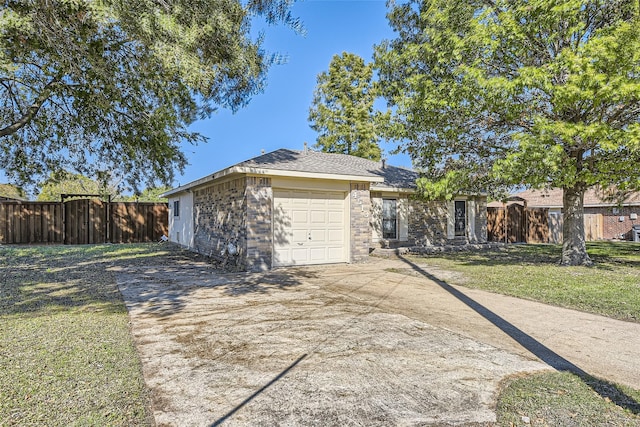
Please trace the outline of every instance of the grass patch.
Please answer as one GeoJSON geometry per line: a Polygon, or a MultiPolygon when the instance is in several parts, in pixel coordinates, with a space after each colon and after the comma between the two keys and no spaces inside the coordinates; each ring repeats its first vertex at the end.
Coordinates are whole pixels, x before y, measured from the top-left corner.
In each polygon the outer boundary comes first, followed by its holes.
{"type": "Polygon", "coordinates": [[[593,379],[583,379],[573,374],[565,372],[545,373],[510,379],[505,382],[497,404],[497,417],[499,426],[515,426],[528,425],[524,420],[529,420],[528,426],[640,426],[640,418],[637,414],[640,410],[640,392],[593,379]]]}
{"type": "Polygon", "coordinates": [[[114,426],[149,425],[152,421],[148,407],[149,399],[142,376],[140,363],[129,332],[127,312],[116,285],[115,278],[108,268],[115,265],[130,265],[137,262],[148,262],[150,258],[157,257],[165,262],[170,253],[159,244],[131,245],[0,247],[0,425],[107,425],[114,426]]]}
{"type": "Polygon", "coordinates": [[[414,261],[427,266],[458,273],[441,278],[449,283],[503,294],[602,315],[626,321],[640,322],[640,244],[630,243],[591,242],[587,244],[588,252],[595,263],[595,267],[564,267],[557,265],[561,255],[561,247],[557,245],[513,245],[501,250],[481,252],[440,254],[423,257],[411,257],[414,261]]]}

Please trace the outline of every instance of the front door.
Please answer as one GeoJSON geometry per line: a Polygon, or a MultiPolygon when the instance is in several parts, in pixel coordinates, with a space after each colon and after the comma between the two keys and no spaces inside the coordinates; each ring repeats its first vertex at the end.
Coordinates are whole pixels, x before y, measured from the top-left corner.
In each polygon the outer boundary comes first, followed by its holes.
{"type": "Polygon", "coordinates": [[[466,236],[466,201],[455,201],[455,237],[462,236],[462,237],[466,236]]]}
{"type": "Polygon", "coordinates": [[[390,239],[394,240],[397,239],[397,199],[383,199],[382,226],[384,239],[390,239]]]}

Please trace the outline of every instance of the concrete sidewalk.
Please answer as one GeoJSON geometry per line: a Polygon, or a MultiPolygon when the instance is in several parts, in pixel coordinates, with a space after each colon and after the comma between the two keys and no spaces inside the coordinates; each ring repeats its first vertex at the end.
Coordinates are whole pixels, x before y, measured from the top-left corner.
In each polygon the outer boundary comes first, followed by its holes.
{"type": "Polygon", "coordinates": [[[556,369],[580,372],[640,389],[640,324],[616,320],[605,317],[473,289],[448,285],[447,280],[453,273],[432,268],[422,264],[417,265],[401,259],[373,259],[365,264],[314,267],[322,283],[330,289],[388,310],[401,310],[402,314],[435,326],[441,327],[496,347],[525,356],[534,356],[556,369]],[[381,271],[407,276],[400,290],[393,283],[380,281],[381,271]]]}

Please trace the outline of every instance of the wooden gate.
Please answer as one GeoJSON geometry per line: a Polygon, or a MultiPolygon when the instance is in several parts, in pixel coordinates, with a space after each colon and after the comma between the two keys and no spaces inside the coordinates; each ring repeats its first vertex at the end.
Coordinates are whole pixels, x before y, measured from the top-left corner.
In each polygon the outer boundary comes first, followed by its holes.
{"type": "Polygon", "coordinates": [[[514,243],[525,242],[525,214],[523,206],[516,204],[506,205],[506,208],[487,208],[488,235],[488,240],[495,242],[514,243]]]}
{"type": "Polygon", "coordinates": [[[603,214],[584,214],[585,241],[595,241],[603,239],[603,214]]]}
{"type": "Polygon", "coordinates": [[[108,211],[109,204],[96,199],[78,199],[64,202],[64,244],[89,244],[104,243],[108,241],[107,235],[108,211]]]}

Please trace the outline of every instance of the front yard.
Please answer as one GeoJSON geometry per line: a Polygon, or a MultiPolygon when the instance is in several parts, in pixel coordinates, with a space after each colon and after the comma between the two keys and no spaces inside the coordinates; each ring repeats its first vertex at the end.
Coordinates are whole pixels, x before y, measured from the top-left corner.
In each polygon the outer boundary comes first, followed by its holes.
{"type": "Polygon", "coordinates": [[[148,425],[151,421],[148,409],[148,396],[141,373],[141,365],[130,335],[127,312],[108,267],[118,262],[135,262],[141,258],[165,255],[157,245],[103,245],[97,246],[0,247],[0,425],[104,425],[117,426],[148,425]]]}
{"type": "MultiPolygon", "coordinates": [[[[150,407],[150,396],[142,377],[141,364],[130,334],[129,319],[111,267],[145,265],[171,265],[189,260],[184,252],[165,245],[148,244],[142,245],[59,246],[39,247],[0,247],[0,425],[153,425],[150,407]]],[[[503,251],[444,255],[415,258],[416,262],[432,266],[446,274],[447,282],[545,302],[635,322],[640,322],[640,244],[589,244],[589,251],[597,266],[593,268],[569,268],[555,266],[560,249],[555,246],[515,246],[503,251]]],[[[531,425],[640,425],[640,392],[594,380],[590,384],[569,373],[548,373],[506,381],[497,402],[498,426],[522,425],[525,414],[531,425]],[[619,395],[614,401],[627,400],[623,409],[593,390],[608,388],[619,395]]]]}

